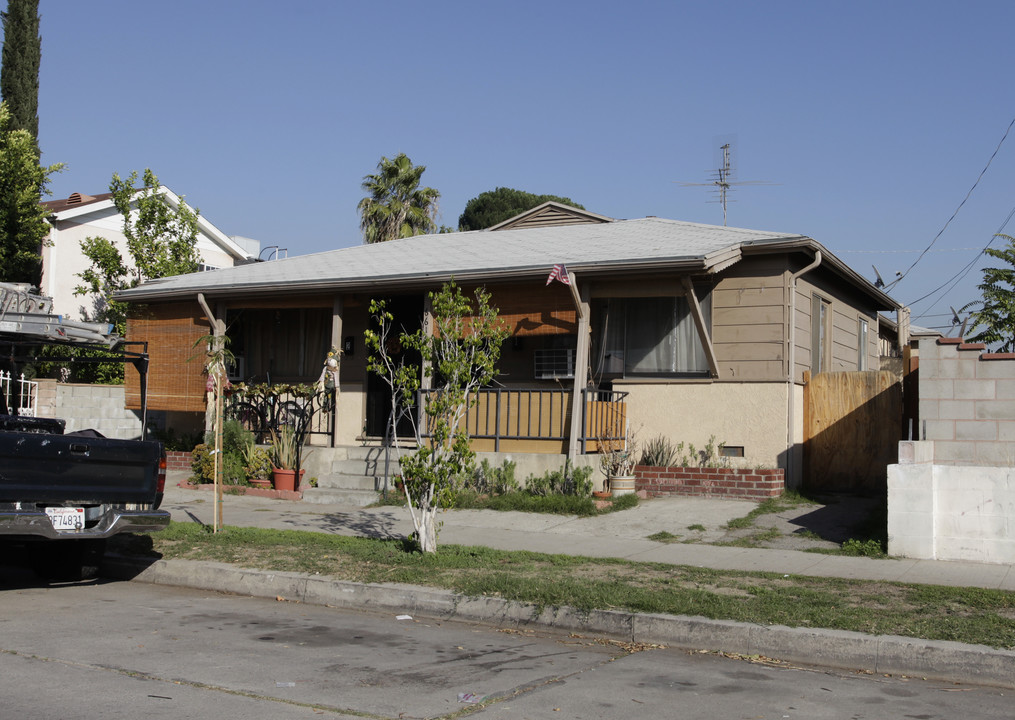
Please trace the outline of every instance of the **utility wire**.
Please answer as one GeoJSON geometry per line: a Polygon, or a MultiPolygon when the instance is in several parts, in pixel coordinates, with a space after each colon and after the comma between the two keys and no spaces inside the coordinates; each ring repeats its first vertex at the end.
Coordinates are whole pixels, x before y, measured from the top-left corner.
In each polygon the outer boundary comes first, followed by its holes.
{"type": "MultiPolygon", "coordinates": [[[[991,239],[964,268],[947,280],[941,285],[925,295],[908,304],[911,306],[933,295],[950,283],[948,290],[952,289],[969,273],[973,266],[1003,231],[1015,215],[1015,207],[1013,207],[997,231],[991,238],[991,239]]],[[[918,315],[916,319],[927,316],[927,312],[933,308],[941,299],[939,298],[927,308],[925,312],[918,315]]]]}
{"type": "Polygon", "coordinates": [[[937,241],[960,211],[976,188],[990,166],[1015,123],[1014,117],[981,172],[974,183],[949,219],[927,247],[917,258],[908,269],[885,288],[886,291],[899,282],[917,265],[937,241]]]}
{"type": "MultiPolygon", "coordinates": [[[[847,250],[839,251],[836,253],[840,255],[849,254],[907,254],[921,252],[918,250],[882,250],[847,250]]],[[[979,249],[979,247],[962,247],[960,248],[945,248],[928,251],[938,253],[949,252],[962,252],[979,249]]]]}

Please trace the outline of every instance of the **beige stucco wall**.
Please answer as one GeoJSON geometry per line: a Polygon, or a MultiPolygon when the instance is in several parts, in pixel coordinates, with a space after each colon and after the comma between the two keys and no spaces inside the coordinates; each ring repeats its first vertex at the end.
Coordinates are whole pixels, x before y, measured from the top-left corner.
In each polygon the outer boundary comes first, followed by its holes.
{"type": "MultiPolygon", "coordinates": [[[[736,464],[751,466],[783,467],[787,438],[787,385],[783,383],[641,383],[616,383],[616,390],[628,392],[627,404],[630,427],[642,444],[659,435],[664,435],[673,443],[693,444],[699,451],[705,447],[711,436],[727,445],[744,447],[745,457],[736,464]]],[[[802,402],[796,414],[797,439],[802,431],[802,402]]]]}
{"type": "Polygon", "coordinates": [[[362,435],[366,414],[366,395],[364,385],[360,383],[343,383],[340,388],[336,419],[336,445],[354,445],[358,443],[362,435]]]}
{"type": "MultiPolygon", "coordinates": [[[[731,462],[744,466],[785,467],[787,438],[787,385],[783,383],[618,383],[615,389],[629,393],[626,402],[630,427],[641,444],[659,435],[664,435],[673,443],[693,444],[699,451],[704,448],[713,434],[716,441],[745,448],[745,459],[731,462]]],[[[362,384],[342,384],[336,421],[337,445],[357,444],[361,438],[365,417],[365,392],[362,384]]],[[[799,459],[803,429],[803,391],[801,386],[793,386],[794,455],[799,459]]],[[[505,457],[511,453],[500,453],[505,457]]]]}

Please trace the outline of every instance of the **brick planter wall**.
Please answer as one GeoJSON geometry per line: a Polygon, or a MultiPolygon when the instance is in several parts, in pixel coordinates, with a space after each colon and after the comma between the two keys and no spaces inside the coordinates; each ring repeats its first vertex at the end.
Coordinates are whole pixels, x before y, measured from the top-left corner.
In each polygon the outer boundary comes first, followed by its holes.
{"type": "Polygon", "coordinates": [[[187,451],[166,451],[167,461],[167,471],[179,470],[190,471],[192,458],[191,452],[187,451]]]}
{"type": "Polygon", "coordinates": [[[734,498],[738,499],[761,500],[781,495],[785,489],[783,469],[753,469],[640,466],[635,467],[636,491],[643,492],[650,497],[674,495],[684,495],[734,498]]]}

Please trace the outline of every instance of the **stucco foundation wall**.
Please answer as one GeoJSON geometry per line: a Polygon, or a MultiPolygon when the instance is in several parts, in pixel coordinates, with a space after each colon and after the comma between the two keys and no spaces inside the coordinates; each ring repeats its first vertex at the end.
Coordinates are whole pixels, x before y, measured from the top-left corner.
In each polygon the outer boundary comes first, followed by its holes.
{"type": "Polygon", "coordinates": [[[1000,563],[1015,563],[1015,468],[1007,467],[945,465],[934,462],[935,442],[900,442],[900,463],[888,467],[888,550],[890,554],[913,558],[1000,563]]]}
{"type": "MultiPolygon", "coordinates": [[[[615,386],[616,390],[628,392],[627,404],[630,427],[642,444],[661,434],[674,443],[693,444],[698,451],[705,447],[711,436],[727,445],[744,447],[745,457],[733,464],[748,466],[784,467],[787,442],[787,383],[735,383],[637,384],[624,382],[615,386]]],[[[794,425],[802,430],[802,405],[797,412],[794,425]]],[[[801,442],[798,434],[795,442],[801,442]]]]}
{"type": "Polygon", "coordinates": [[[364,428],[366,416],[366,396],[363,384],[350,384],[341,385],[336,411],[335,427],[336,445],[340,446],[357,444],[361,439],[364,428]]]}

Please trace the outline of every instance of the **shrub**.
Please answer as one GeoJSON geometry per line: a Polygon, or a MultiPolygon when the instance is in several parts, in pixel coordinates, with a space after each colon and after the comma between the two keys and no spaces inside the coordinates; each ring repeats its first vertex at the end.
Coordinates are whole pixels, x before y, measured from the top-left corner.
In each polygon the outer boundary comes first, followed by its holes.
{"type": "Polygon", "coordinates": [[[192,451],[201,441],[202,435],[200,431],[196,431],[192,433],[184,433],[177,435],[174,428],[163,429],[155,427],[150,429],[150,434],[152,438],[162,443],[167,451],[192,451]]]}
{"type": "Polygon", "coordinates": [[[682,442],[675,447],[668,438],[661,435],[648,441],[645,445],[640,461],[641,465],[660,467],[668,467],[676,465],[684,446],[682,442]]]}
{"type": "MultiPolygon", "coordinates": [[[[248,439],[252,442],[253,438],[250,432],[243,428],[239,421],[227,420],[223,424],[223,483],[228,484],[243,484],[247,477],[244,460],[244,453],[248,439]]],[[[192,452],[192,482],[201,483],[213,483],[215,470],[214,465],[214,439],[209,433],[204,443],[195,446],[192,452]]]]}
{"type": "Polygon", "coordinates": [[[197,484],[210,483],[214,482],[214,461],[211,449],[206,443],[201,443],[194,447],[191,454],[192,458],[191,465],[193,473],[189,481],[197,484]]]}
{"type": "Polygon", "coordinates": [[[578,515],[587,516],[596,514],[596,508],[591,496],[584,497],[556,494],[539,496],[523,491],[488,498],[484,506],[493,510],[531,512],[578,515]]]}
{"type": "Polygon", "coordinates": [[[258,478],[270,478],[272,470],[270,456],[267,450],[256,445],[252,436],[243,450],[244,473],[247,480],[258,478]]]}
{"type": "Polygon", "coordinates": [[[593,485],[591,478],[593,471],[592,467],[574,467],[566,464],[562,470],[549,471],[540,476],[530,476],[526,481],[525,492],[531,495],[547,497],[553,495],[584,497],[591,497],[593,485]]]}
{"type": "Polygon", "coordinates": [[[877,540],[871,539],[863,541],[855,539],[848,539],[841,545],[842,555],[878,558],[886,557],[886,553],[881,542],[877,540]]]}
{"type": "Polygon", "coordinates": [[[473,490],[479,494],[500,495],[518,490],[518,482],[515,477],[516,462],[512,461],[505,461],[499,469],[491,466],[488,460],[484,459],[476,469],[471,479],[465,482],[465,488],[473,490]]]}

